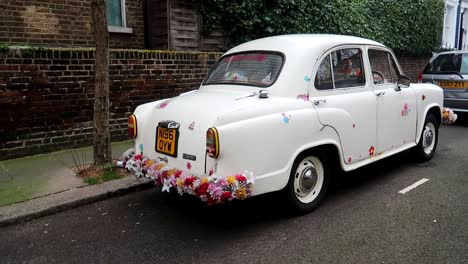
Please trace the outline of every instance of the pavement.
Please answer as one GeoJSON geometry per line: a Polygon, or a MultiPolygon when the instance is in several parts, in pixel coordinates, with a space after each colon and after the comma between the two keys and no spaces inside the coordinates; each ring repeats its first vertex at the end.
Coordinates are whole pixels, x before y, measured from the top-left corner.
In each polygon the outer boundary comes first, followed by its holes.
{"type": "Polygon", "coordinates": [[[284,208],[283,200],[279,194],[266,194],[243,201],[208,207],[193,197],[162,193],[159,189],[153,188],[116,197],[19,224],[0,228],[0,263],[251,263],[442,263],[453,264],[468,263],[468,132],[468,120],[455,125],[442,127],[437,153],[431,161],[426,163],[416,163],[409,152],[402,153],[349,173],[344,173],[336,178],[326,201],[315,211],[300,217],[291,217],[284,208]],[[424,178],[429,180],[405,193],[399,193],[424,178]]]}
{"type": "MultiPolygon", "coordinates": [[[[78,164],[86,164],[92,162],[92,147],[62,151],[5,161],[0,161],[0,227],[29,220],[87,204],[132,191],[150,187],[151,183],[145,180],[138,180],[131,175],[123,178],[96,185],[88,185],[80,178],[76,177],[72,168],[78,164]]],[[[112,143],[112,154],[114,159],[119,158],[123,152],[132,146],[132,141],[112,143]]]]}

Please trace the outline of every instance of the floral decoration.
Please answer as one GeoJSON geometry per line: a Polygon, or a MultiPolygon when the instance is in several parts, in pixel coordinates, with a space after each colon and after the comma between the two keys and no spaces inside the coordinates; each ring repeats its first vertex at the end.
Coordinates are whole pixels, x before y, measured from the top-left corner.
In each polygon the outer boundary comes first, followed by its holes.
{"type": "Polygon", "coordinates": [[[408,103],[405,103],[403,109],[402,111],[401,109],[401,115],[402,117],[407,116],[410,110],[409,107],[408,103]]]}
{"type": "Polygon", "coordinates": [[[369,156],[371,157],[375,155],[375,150],[374,146],[371,146],[369,149],[369,156]]]}
{"type": "Polygon", "coordinates": [[[154,181],[157,186],[162,186],[162,192],[169,192],[175,189],[180,195],[187,194],[196,196],[208,204],[216,204],[237,199],[243,200],[251,196],[251,187],[256,182],[252,172],[245,171],[243,174],[237,174],[226,177],[220,177],[215,174],[211,168],[209,177],[205,175],[199,176],[195,175],[189,172],[169,167],[166,163],[162,162],[157,159],[151,159],[141,154],[136,154],[133,148],[125,152],[122,158],[123,167],[127,170],[135,174],[137,178],[145,177],[154,181]]]}
{"type": "Polygon", "coordinates": [[[447,107],[444,107],[442,113],[442,123],[448,125],[453,124],[457,119],[457,114],[454,113],[453,110],[447,107]]]}
{"type": "Polygon", "coordinates": [[[163,109],[169,104],[170,100],[166,100],[164,101],[158,105],[157,106],[158,109],[163,109]]]}
{"type": "Polygon", "coordinates": [[[298,99],[308,102],[306,101],[309,101],[309,94],[300,94],[295,98],[298,99]]]}

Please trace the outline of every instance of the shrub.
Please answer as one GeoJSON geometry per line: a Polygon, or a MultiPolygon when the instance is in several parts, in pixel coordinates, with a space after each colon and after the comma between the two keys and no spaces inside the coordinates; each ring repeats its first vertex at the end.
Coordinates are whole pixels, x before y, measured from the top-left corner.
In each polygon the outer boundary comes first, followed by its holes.
{"type": "Polygon", "coordinates": [[[203,0],[201,8],[203,23],[203,31],[208,32],[212,30],[221,22],[228,37],[228,47],[253,39],[274,35],[298,33],[323,33],[342,34],[360,36],[381,42],[393,49],[399,54],[414,55],[424,55],[429,54],[440,45],[444,11],[444,0],[331,0],[327,1],[317,0],[203,0]]]}

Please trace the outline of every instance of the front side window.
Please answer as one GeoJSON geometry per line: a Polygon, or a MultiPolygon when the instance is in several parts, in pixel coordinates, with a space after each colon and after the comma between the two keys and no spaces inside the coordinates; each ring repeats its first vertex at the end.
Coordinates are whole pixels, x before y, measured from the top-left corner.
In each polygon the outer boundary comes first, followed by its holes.
{"type": "Polygon", "coordinates": [[[374,50],[370,49],[368,52],[369,56],[369,60],[371,68],[373,80],[374,84],[390,84],[398,82],[398,71],[391,55],[391,54],[386,51],[380,50],[374,50]]]}
{"type": "Polygon", "coordinates": [[[217,84],[225,84],[246,85],[263,87],[267,87],[274,83],[278,77],[284,61],[283,56],[277,53],[267,52],[249,52],[245,53],[228,55],[220,59],[211,72],[204,83],[204,85],[217,84]]]}
{"type": "Polygon", "coordinates": [[[125,27],[125,16],[124,11],[125,5],[124,0],[106,0],[106,11],[108,26],[121,27],[125,27]]]}

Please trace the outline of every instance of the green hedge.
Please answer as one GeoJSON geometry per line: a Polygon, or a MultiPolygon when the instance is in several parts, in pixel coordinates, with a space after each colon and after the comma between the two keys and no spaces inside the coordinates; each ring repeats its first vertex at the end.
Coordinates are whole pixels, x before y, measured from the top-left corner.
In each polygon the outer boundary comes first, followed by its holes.
{"type": "Polygon", "coordinates": [[[440,46],[444,11],[444,0],[300,0],[203,0],[201,8],[203,19],[203,31],[208,32],[221,23],[228,37],[229,47],[253,39],[274,35],[297,33],[328,33],[360,36],[381,42],[393,49],[399,54],[410,55],[425,55],[429,54],[440,46]]]}

